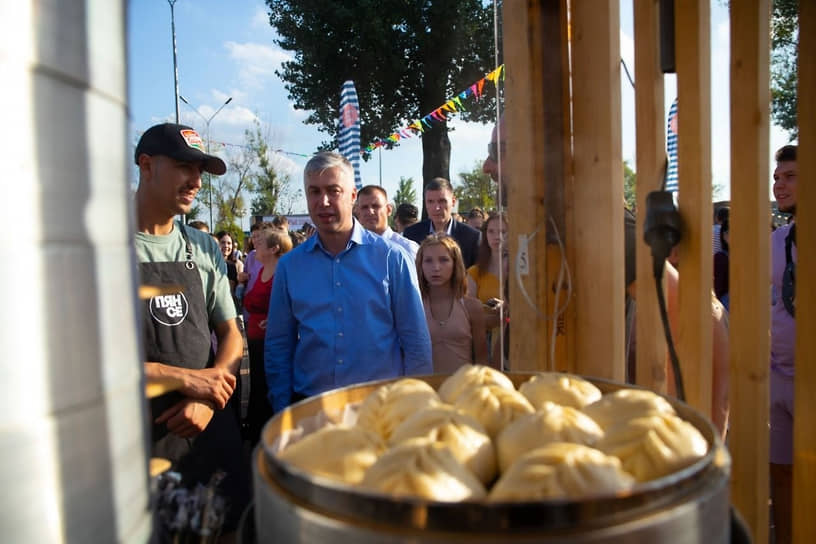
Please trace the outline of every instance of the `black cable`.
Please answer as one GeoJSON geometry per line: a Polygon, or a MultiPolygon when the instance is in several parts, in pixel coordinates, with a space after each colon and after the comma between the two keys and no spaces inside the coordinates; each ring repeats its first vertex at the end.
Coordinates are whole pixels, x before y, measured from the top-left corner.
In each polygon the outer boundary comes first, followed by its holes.
{"type": "Polygon", "coordinates": [[[682,375],[678,357],[674,345],[669,323],[662,283],[662,260],[659,274],[655,268],[655,278],[657,295],[662,323],[663,323],[664,333],[669,351],[674,376],[676,395],[679,400],[685,402],[685,394],[682,375]]]}

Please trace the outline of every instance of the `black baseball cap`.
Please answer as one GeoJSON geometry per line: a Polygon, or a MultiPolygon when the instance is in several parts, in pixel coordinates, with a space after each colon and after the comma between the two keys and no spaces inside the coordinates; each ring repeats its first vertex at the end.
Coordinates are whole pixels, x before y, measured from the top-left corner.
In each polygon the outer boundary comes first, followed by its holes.
{"type": "Polygon", "coordinates": [[[136,148],[134,160],[138,164],[138,157],[143,153],[151,156],[156,155],[163,155],[178,160],[188,162],[203,162],[204,170],[214,175],[223,175],[226,171],[226,165],[219,157],[205,153],[202,139],[194,129],[188,126],[171,123],[163,123],[150,128],[142,135],[136,148]]]}

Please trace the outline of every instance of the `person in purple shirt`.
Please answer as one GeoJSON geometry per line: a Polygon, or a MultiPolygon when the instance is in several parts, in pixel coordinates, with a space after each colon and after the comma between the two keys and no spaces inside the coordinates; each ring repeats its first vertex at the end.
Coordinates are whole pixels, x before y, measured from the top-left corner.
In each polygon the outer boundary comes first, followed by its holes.
{"type": "Polygon", "coordinates": [[[322,152],[311,158],[304,169],[304,187],[310,216],[317,233],[280,259],[271,296],[266,332],[264,361],[270,401],[275,412],[300,399],[339,387],[361,382],[400,376],[432,373],[431,343],[418,288],[415,268],[403,251],[365,229],[353,218],[352,209],[357,195],[352,167],[348,160],[336,153],[322,152]]]}
{"type": "MultiPolygon", "coordinates": [[[[793,411],[794,365],[796,328],[795,319],[795,272],[797,257],[795,221],[791,224],[780,227],[771,234],[771,277],[772,285],[771,308],[770,399],[770,420],[769,454],[774,520],[776,543],[791,542],[792,482],[793,454],[793,411]]],[[[777,202],[779,211],[796,215],[798,169],[796,160],[797,146],[787,145],[778,150],[775,155],[777,165],[773,175],[773,192],[777,202]]]]}

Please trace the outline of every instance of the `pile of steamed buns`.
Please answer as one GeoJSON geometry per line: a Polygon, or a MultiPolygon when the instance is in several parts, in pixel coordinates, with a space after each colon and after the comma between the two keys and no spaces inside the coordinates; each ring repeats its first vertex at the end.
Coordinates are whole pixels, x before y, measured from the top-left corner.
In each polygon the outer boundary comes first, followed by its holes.
{"type": "Polygon", "coordinates": [[[490,502],[533,501],[545,499],[570,499],[624,493],[637,483],[657,479],[688,466],[706,454],[709,444],[695,427],[678,417],[670,404],[660,396],[644,390],[624,389],[604,396],[593,384],[574,376],[552,373],[535,375],[516,390],[509,377],[487,366],[466,365],[444,381],[437,392],[424,381],[407,378],[379,387],[361,403],[355,426],[326,426],[280,451],[278,458],[309,473],[347,484],[366,492],[437,501],[486,500],[490,502]]]}

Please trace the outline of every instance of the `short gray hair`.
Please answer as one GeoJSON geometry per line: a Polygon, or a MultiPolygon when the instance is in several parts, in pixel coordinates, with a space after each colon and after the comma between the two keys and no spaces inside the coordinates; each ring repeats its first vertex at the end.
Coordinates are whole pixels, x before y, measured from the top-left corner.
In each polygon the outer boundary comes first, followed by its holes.
{"type": "Polygon", "coordinates": [[[352,165],[344,156],[334,152],[319,152],[312,157],[307,163],[304,170],[304,181],[309,177],[316,174],[319,175],[328,169],[339,168],[346,171],[354,184],[354,171],[352,165]]]}

